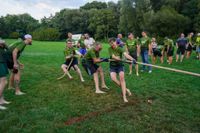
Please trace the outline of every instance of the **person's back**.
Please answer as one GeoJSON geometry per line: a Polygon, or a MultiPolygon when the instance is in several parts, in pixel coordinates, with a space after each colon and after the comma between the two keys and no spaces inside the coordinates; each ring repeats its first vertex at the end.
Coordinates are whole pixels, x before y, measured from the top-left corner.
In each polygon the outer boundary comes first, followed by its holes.
{"type": "Polygon", "coordinates": [[[17,58],[19,58],[24,49],[25,49],[26,45],[22,39],[19,39],[19,40],[11,44],[8,48],[8,55],[11,56],[12,56],[12,53],[15,48],[19,49],[18,50],[18,54],[17,58]]]}

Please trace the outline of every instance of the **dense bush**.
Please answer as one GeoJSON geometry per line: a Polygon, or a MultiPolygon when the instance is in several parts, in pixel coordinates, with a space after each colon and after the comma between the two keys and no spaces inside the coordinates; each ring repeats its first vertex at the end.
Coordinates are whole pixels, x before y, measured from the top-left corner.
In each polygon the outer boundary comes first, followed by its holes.
{"type": "Polygon", "coordinates": [[[20,37],[20,34],[17,32],[11,32],[9,36],[9,38],[14,39],[16,39],[20,37]]]}
{"type": "Polygon", "coordinates": [[[60,39],[60,34],[58,30],[54,28],[40,28],[36,30],[32,33],[33,37],[34,40],[47,41],[55,41],[60,39]]]}

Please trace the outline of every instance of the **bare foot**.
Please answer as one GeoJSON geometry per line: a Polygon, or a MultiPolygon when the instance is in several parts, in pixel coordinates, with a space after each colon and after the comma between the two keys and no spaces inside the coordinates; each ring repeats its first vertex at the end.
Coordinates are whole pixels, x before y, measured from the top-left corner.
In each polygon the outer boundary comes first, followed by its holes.
{"type": "Polygon", "coordinates": [[[128,103],[128,101],[126,97],[123,98],[123,99],[125,103],[128,103]]]}
{"type": "Polygon", "coordinates": [[[99,90],[94,93],[101,94],[106,93],[100,90],[99,90]]]}
{"type": "Polygon", "coordinates": [[[26,93],[20,91],[16,91],[18,92],[15,92],[15,95],[21,96],[19,95],[25,95],[26,93]]]}
{"type": "Polygon", "coordinates": [[[106,85],[101,87],[104,89],[105,89],[109,90],[110,88],[109,89],[106,85]]]}
{"type": "Polygon", "coordinates": [[[129,96],[132,96],[132,94],[130,90],[128,89],[126,89],[127,92],[129,96]]]}

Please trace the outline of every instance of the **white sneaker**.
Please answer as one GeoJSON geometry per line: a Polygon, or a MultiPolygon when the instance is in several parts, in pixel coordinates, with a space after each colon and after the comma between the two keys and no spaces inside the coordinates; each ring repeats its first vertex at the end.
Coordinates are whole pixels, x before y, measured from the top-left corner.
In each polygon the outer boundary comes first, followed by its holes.
{"type": "Polygon", "coordinates": [[[6,110],[7,108],[1,105],[0,106],[0,110],[6,110]]]}
{"type": "Polygon", "coordinates": [[[152,70],[150,70],[149,73],[152,73],[152,70]]]}
{"type": "Polygon", "coordinates": [[[25,95],[26,93],[19,91],[14,93],[16,94],[15,95],[21,96],[19,95],[25,95]]]}
{"type": "Polygon", "coordinates": [[[136,73],[136,76],[139,76],[139,73],[136,73]]]}
{"type": "Polygon", "coordinates": [[[94,92],[97,94],[102,94],[106,92],[104,92],[99,90],[99,91],[94,92]]]}

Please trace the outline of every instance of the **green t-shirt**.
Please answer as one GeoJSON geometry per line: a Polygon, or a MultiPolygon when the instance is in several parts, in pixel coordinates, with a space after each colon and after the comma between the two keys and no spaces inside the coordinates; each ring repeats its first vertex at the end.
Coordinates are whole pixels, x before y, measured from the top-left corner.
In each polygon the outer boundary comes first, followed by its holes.
{"type": "Polygon", "coordinates": [[[137,39],[131,39],[133,40],[129,39],[126,41],[126,45],[127,47],[129,52],[132,53],[130,52],[135,52],[137,49],[137,45],[139,44],[137,39]]]}
{"type": "MultiPolygon", "coordinates": [[[[112,59],[112,55],[114,55],[120,57],[120,59],[123,59],[123,53],[125,52],[123,48],[119,47],[116,47],[114,50],[111,46],[108,50],[110,58],[111,59],[112,59]]],[[[110,66],[116,67],[121,66],[123,66],[123,62],[119,61],[111,61],[110,64],[110,66]]]]}
{"type": "Polygon", "coordinates": [[[66,44],[68,41],[72,41],[73,45],[75,44],[75,40],[70,38],[69,38],[67,39],[66,40],[66,44]]]}
{"type": "Polygon", "coordinates": [[[140,40],[141,50],[144,50],[149,49],[149,44],[151,43],[151,39],[148,37],[142,37],[140,40]]]}
{"type": "Polygon", "coordinates": [[[164,41],[164,45],[167,49],[168,45],[169,47],[173,47],[174,45],[174,44],[173,40],[169,39],[168,39],[164,41]]]}
{"type": "Polygon", "coordinates": [[[187,41],[191,44],[193,43],[192,37],[187,37],[187,41]]]}
{"type": "Polygon", "coordinates": [[[18,49],[17,58],[19,58],[21,54],[24,50],[26,46],[26,45],[22,39],[19,39],[18,41],[10,45],[8,49],[8,54],[11,58],[12,57],[12,53],[16,47],[18,49]]]}
{"type": "Polygon", "coordinates": [[[196,42],[196,46],[199,46],[200,48],[200,37],[197,37],[196,42]]]}
{"type": "Polygon", "coordinates": [[[5,63],[6,61],[6,50],[4,48],[0,47],[0,63],[5,63]]]}
{"type": "Polygon", "coordinates": [[[85,47],[86,49],[85,43],[84,45],[84,41],[85,40],[81,39],[77,42],[81,45],[79,46],[84,49],[85,47]]]}
{"type": "Polygon", "coordinates": [[[95,49],[93,48],[91,49],[86,53],[85,58],[87,61],[92,62],[93,62],[94,57],[95,58],[99,58],[100,56],[99,52],[95,51],[95,49]]]}
{"type": "Polygon", "coordinates": [[[75,48],[74,47],[70,48],[66,47],[64,51],[64,55],[66,56],[75,55],[75,48]]]}

